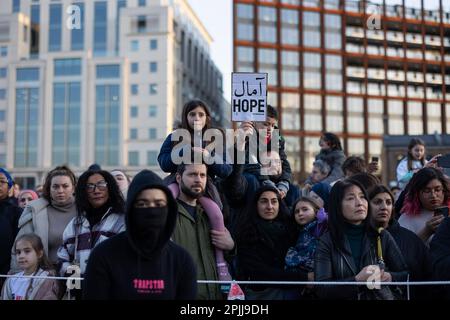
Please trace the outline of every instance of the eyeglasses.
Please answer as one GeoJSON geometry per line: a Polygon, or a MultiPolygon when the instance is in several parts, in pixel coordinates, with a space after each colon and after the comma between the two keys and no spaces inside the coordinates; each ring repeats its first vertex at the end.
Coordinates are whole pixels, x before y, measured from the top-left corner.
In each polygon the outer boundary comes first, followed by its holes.
{"type": "Polygon", "coordinates": [[[0,184],[8,184],[8,181],[2,180],[0,180],[0,184]]]}
{"type": "Polygon", "coordinates": [[[89,183],[86,184],[86,188],[87,192],[94,192],[96,188],[100,191],[104,191],[107,190],[107,182],[103,181],[100,181],[95,184],[89,183]]]}
{"type": "Polygon", "coordinates": [[[437,187],[433,189],[429,188],[423,189],[422,192],[423,194],[430,195],[433,193],[439,194],[443,192],[443,187],[437,187]]]}

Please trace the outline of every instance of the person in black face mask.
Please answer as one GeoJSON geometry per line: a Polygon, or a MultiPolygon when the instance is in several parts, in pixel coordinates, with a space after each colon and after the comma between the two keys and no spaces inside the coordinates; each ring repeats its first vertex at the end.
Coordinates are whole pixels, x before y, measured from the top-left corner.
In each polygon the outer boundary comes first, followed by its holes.
{"type": "Polygon", "coordinates": [[[176,203],[170,191],[156,174],[148,170],[143,170],[135,176],[129,187],[126,206],[126,231],[104,242],[95,248],[91,254],[86,270],[83,291],[83,298],[88,300],[107,299],[157,300],[172,299],[195,299],[197,290],[196,277],[196,270],[193,260],[187,251],[170,240],[171,235],[174,229],[178,212],[176,203]]]}

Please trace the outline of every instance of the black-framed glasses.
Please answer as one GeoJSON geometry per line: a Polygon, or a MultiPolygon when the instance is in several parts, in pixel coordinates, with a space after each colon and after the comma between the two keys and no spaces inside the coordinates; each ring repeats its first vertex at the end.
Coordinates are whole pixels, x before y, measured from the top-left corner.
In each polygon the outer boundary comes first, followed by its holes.
{"type": "Polygon", "coordinates": [[[87,183],[86,186],[87,193],[88,192],[94,192],[96,188],[100,191],[104,191],[107,190],[107,186],[108,186],[107,182],[103,181],[100,181],[95,184],[91,183],[87,183]]]}

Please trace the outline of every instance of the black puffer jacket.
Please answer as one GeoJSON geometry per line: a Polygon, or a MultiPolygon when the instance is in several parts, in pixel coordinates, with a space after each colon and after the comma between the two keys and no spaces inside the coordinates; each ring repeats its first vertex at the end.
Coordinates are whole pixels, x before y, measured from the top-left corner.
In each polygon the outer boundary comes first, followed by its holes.
{"type": "MultiPolygon", "coordinates": [[[[345,240],[345,250],[342,251],[336,247],[334,239],[332,239],[331,235],[328,231],[319,240],[315,256],[315,281],[322,281],[356,282],[355,277],[360,271],[356,267],[353,259],[349,242],[345,240]]],[[[387,231],[381,233],[382,250],[385,263],[385,270],[391,274],[393,281],[406,281],[408,276],[407,267],[399,249],[391,235],[387,231]]],[[[366,300],[377,299],[375,290],[369,290],[367,286],[361,285],[324,286],[320,285],[316,289],[318,296],[323,299],[349,299],[366,300]]],[[[374,233],[366,233],[364,237],[362,246],[361,265],[363,267],[370,265],[378,265],[376,246],[376,237],[374,233]]]]}
{"type": "Polygon", "coordinates": [[[341,150],[321,150],[321,152],[316,156],[316,160],[324,160],[331,168],[331,172],[324,180],[320,181],[326,183],[331,183],[335,181],[344,177],[344,174],[342,170],[342,166],[346,158],[344,152],[341,150]]]}
{"type": "MultiPolygon", "coordinates": [[[[437,230],[430,244],[430,253],[432,264],[433,276],[435,280],[442,281],[450,281],[450,219],[448,216],[440,225],[437,230]]],[[[441,295],[439,298],[450,299],[450,286],[446,286],[442,288],[444,296],[441,295]]]]}

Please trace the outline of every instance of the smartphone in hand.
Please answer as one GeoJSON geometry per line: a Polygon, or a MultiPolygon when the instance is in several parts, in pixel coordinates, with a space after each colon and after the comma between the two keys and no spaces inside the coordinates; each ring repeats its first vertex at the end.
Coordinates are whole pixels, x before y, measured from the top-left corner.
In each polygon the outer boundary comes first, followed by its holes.
{"type": "Polygon", "coordinates": [[[443,207],[436,208],[434,211],[434,215],[436,216],[439,215],[443,215],[444,217],[448,217],[449,215],[449,208],[447,206],[443,206],[443,207]]]}
{"type": "Polygon", "coordinates": [[[379,158],[377,157],[372,157],[372,160],[370,161],[374,162],[378,162],[379,160],[379,158]]]}

